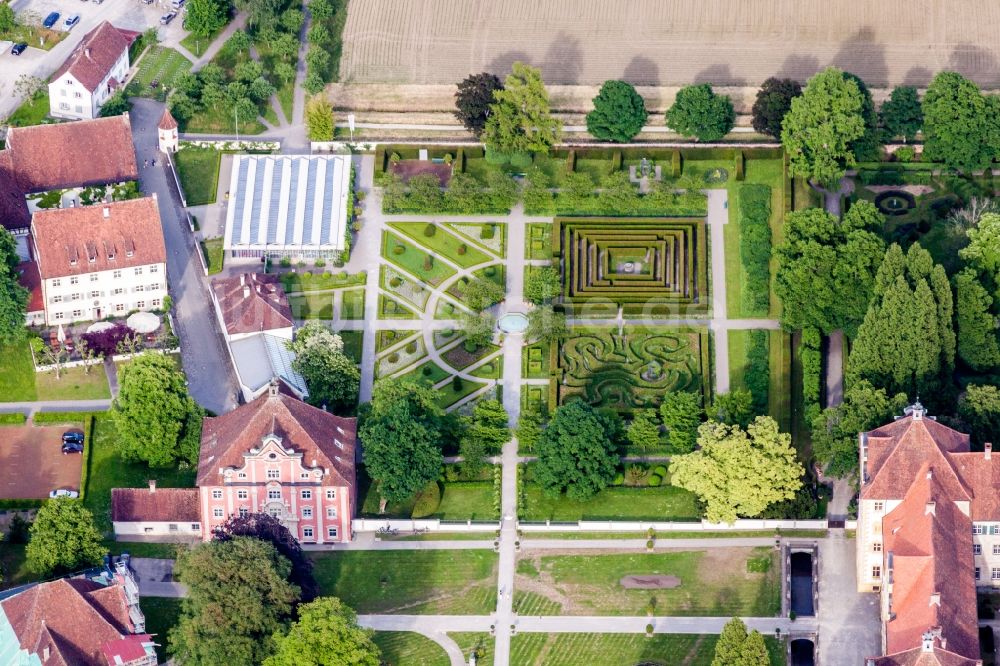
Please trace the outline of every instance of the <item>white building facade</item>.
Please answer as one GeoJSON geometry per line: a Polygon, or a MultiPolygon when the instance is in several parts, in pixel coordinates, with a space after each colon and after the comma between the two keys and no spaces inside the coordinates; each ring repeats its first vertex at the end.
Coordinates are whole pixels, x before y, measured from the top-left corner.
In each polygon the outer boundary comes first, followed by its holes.
{"type": "Polygon", "coordinates": [[[107,22],[103,22],[85,36],[79,45],[53,77],[48,86],[51,117],[71,119],[93,119],[99,117],[101,108],[107,100],[125,81],[130,67],[129,56],[129,46],[134,39],[135,33],[119,29],[107,22]]]}

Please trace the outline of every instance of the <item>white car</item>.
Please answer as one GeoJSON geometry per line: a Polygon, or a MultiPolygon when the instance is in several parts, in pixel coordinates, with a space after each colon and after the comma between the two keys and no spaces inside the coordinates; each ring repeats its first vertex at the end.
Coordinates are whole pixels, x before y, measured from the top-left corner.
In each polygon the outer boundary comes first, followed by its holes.
{"type": "Polygon", "coordinates": [[[80,20],[80,14],[75,14],[66,18],[64,22],[64,29],[67,31],[71,30],[80,20]]]}
{"type": "Polygon", "coordinates": [[[74,499],[79,497],[79,493],[77,491],[66,489],[57,489],[50,491],[49,496],[51,499],[62,498],[69,498],[74,499]]]}

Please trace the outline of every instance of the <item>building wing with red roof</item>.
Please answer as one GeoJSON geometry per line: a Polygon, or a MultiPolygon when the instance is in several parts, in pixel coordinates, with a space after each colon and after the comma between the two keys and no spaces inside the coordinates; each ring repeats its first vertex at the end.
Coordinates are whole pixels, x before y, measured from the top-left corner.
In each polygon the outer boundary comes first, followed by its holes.
{"type": "Polygon", "coordinates": [[[81,41],[52,77],[48,87],[49,91],[50,116],[73,119],[93,119],[99,117],[101,107],[125,79],[129,70],[129,47],[138,37],[140,33],[119,28],[104,20],[83,37],[81,41]]]}

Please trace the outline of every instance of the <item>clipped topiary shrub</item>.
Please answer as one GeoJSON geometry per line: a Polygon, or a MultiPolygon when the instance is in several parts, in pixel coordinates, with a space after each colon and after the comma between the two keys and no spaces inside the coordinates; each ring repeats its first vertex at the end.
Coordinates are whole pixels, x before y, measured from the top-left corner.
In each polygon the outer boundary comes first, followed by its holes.
{"type": "Polygon", "coordinates": [[[436,227],[433,223],[428,223],[425,227],[422,234],[426,237],[433,237],[436,232],[436,227]]]}
{"type": "Polygon", "coordinates": [[[467,245],[463,243],[458,246],[457,250],[457,254],[461,256],[466,254],[467,252],[467,245]]]}
{"type": "Polygon", "coordinates": [[[428,271],[432,269],[433,265],[433,261],[431,255],[426,255],[424,259],[423,266],[423,270],[428,271]]]}
{"type": "Polygon", "coordinates": [[[414,354],[417,350],[417,344],[414,340],[406,345],[405,349],[408,354],[414,354]]]}
{"type": "Polygon", "coordinates": [[[619,473],[614,478],[612,482],[612,486],[619,486],[623,485],[624,481],[624,475],[619,473]]]}
{"type": "Polygon", "coordinates": [[[451,384],[454,391],[458,391],[462,390],[463,386],[463,381],[461,377],[457,375],[453,376],[451,384]]]}
{"type": "Polygon", "coordinates": [[[392,352],[388,357],[388,361],[391,363],[395,363],[399,361],[399,354],[396,352],[392,352]]]}
{"type": "Polygon", "coordinates": [[[402,255],[405,251],[405,247],[401,245],[395,245],[392,250],[393,255],[402,255]]]}
{"type": "Polygon", "coordinates": [[[395,276],[390,279],[389,283],[390,287],[395,288],[399,287],[402,283],[402,278],[395,276]]]}
{"type": "Polygon", "coordinates": [[[656,474],[651,474],[648,478],[647,482],[648,486],[655,487],[660,486],[663,478],[656,474]]]}
{"type": "Polygon", "coordinates": [[[494,266],[490,266],[484,269],[484,275],[487,277],[494,277],[496,274],[496,267],[494,266]]]}
{"type": "Polygon", "coordinates": [[[666,478],[667,474],[667,468],[662,465],[658,465],[653,469],[653,473],[662,478],[666,478]]]}
{"type": "Polygon", "coordinates": [[[486,224],[481,227],[480,238],[484,240],[488,240],[494,238],[496,229],[495,230],[495,225],[490,224],[486,224]]]}
{"type": "Polygon", "coordinates": [[[411,517],[415,519],[422,518],[433,515],[438,510],[441,499],[441,490],[437,481],[430,481],[417,495],[411,517]]]}

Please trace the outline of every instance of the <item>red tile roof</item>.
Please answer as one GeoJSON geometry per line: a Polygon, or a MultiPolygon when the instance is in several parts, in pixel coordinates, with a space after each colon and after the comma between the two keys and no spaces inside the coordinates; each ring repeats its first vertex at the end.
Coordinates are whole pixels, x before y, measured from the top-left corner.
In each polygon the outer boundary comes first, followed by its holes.
{"type": "Polygon", "coordinates": [[[27,194],[67,188],[100,185],[136,180],[139,176],[128,113],[121,116],[63,123],[9,129],[6,144],[10,168],[21,190],[27,194]]]}
{"type": "Polygon", "coordinates": [[[42,655],[47,647],[51,656],[45,664],[103,664],[102,646],[131,632],[124,592],[119,584],[107,587],[85,579],[75,578],[42,583],[1,601],[0,605],[21,647],[30,654],[42,655]]]}
{"type": "Polygon", "coordinates": [[[221,311],[227,334],[232,335],[293,327],[292,314],[288,300],[277,276],[268,274],[245,273],[234,277],[213,279],[211,283],[212,290],[221,311]]]}
{"type": "Polygon", "coordinates": [[[227,467],[241,468],[244,464],[244,455],[252,448],[259,448],[264,437],[272,433],[281,438],[283,447],[293,449],[302,454],[302,465],[323,467],[332,477],[331,485],[354,488],[356,482],[355,463],[356,419],[336,416],[307,404],[283,392],[270,390],[256,399],[222,416],[205,418],[203,422],[200,456],[197,478],[197,486],[217,485],[221,482],[220,470],[227,467]]]}
{"type": "Polygon", "coordinates": [[[178,128],[178,124],[170,112],[169,108],[165,108],[158,125],[158,128],[166,130],[178,128]]]}
{"type": "Polygon", "coordinates": [[[86,34],[60,68],[56,71],[51,80],[54,81],[69,73],[92,94],[110,72],[118,60],[140,33],[118,28],[107,21],[103,22],[86,34]]]}
{"type": "Polygon", "coordinates": [[[147,653],[143,643],[153,643],[152,636],[148,634],[135,634],[113,641],[102,646],[102,651],[109,665],[128,663],[146,658],[147,653]]]}
{"type": "Polygon", "coordinates": [[[39,211],[34,214],[31,229],[41,278],[46,279],[166,262],[166,252],[157,202],[155,196],[99,205],[39,211]]]}
{"type": "Polygon", "coordinates": [[[893,580],[890,611],[893,618],[885,623],[886,650],[890,655],[922,646],[924,635],[931,631],[938,632],[940,648],[970,659],[978,658],[979,649],[972,533],[972,522],[951,498],[929,463],[925,462],[919,469],[903,501],[883,518],[885,568],[893,580]]]}
{"type": "Polygon", "coordinates": [[[14,170],[12,150],[0,150],[0,225],[10,231],[17,231],[27,228],[30,223],[30,215],[24,193],[18,184],[14,170]]]}
{"type": "Polygon", "coordinates": [[[41,282],[37,264],[34,262],[23,262],[18,265],[19,275],[19,283],[29,291],[29,298],[26,310],[27,313],[40,312],[44,310],[44,303],[42,295],[41,282]]]}
{"type": "Polygon", "coordinates": [[[952,653],[935,645],[933,651],[929,652],[925,651],[920,647],[896,654],[875,658],[870,661],[871,666],[980,666],[982,662],[977,659],[972,659],[952,653]]]}
{"type": "Polygon", "coordinates": [[[112,522],[201,522],[198,493],[197,488],[157,488],[154,492],[147,488],[113,488],[112,493],[112,522]]]}

